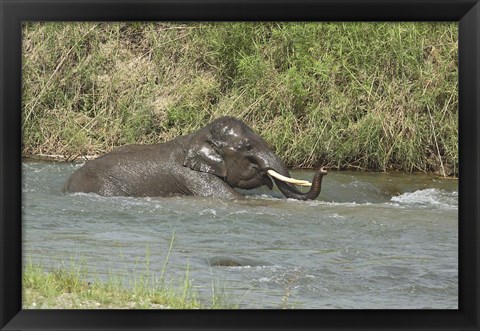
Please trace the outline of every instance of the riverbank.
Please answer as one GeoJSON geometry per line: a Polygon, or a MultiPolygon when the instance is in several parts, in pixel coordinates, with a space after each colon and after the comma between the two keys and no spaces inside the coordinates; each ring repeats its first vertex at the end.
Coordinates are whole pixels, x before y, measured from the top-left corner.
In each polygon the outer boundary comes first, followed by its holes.
{"type": "Polygon", "coordinates": [[[426,22],[380,23],[357,22],[319,23],[207,23],[203,22],[115,23],[26,23],[23,28],[22,113],[23,155],[64,155],[69,160],[104,153],[124,144],[162,142],[196,130],[218,117],[228,115],[242,119],[267,141],[290,168],[317,168],[323,164],[336,169],[355,169],[375,171],[437,172],[446,175],[458,175],[458,53],[457,24],[426,22]]]}
{"type": "Polygon", "coordinates": [[[93,275],[83,268],[68,267],[56,268],[46,272],[41,266],[28,263],[24,266],[23,277],[23,309],[188,309],[217,308],[215,304],[208,306],[200,302],[191,286],[190,280],[186,278],[181,286],[177,287],[171,285],[167,286],[161,282],[152,281],[152,277],[138,276],[130,280],[128,288],[121,280],[111,276],[105,282],[99,279],[92,281],[86,279],[92,279],[93,275]]]}

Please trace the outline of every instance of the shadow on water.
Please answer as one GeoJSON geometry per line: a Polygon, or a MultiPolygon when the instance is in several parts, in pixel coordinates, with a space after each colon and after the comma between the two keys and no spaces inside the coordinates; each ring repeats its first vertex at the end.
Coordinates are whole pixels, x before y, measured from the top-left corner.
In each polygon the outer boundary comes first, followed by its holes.
{"type": "Polygon", "coordinates": [[[237,256],[214,256],[207,259],[207,263],[211,266],[216,267],[243,267],[250,266],[248,267],[263,266],[267,266],[271,265],[270,263],[241,257],[237,256]]]}

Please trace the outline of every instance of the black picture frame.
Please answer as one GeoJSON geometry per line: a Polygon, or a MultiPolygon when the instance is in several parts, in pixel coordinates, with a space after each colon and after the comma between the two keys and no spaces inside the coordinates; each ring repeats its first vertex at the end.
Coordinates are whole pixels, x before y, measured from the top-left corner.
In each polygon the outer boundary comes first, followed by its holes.
{"type": "Polygon", "coordinates": [[[480,97],[480,3],[472,0],[392,0],[388,1],[372,0],[189,0],[122,0],[118,1],[88,0],[59,1],[55,0],[0,0],[1,24],[1,60],[0,165],[1,182],[0,223],[1,244],[0,259],[0,330],[107,329],[141,330],[150,329],[265,330],[328,329],[393,329],[478,330],[480,326],[479,296],[479,241],[480,97]],[[459,310],[210,310],[22,310],[21,297],[21,277],[22,267],[21,240],[22,236],[21,183],[21,23],[25,21],[148,21],[152,20],[165,21],[407,21],[454,21],[459,23],[459,274],[459,310]]]}

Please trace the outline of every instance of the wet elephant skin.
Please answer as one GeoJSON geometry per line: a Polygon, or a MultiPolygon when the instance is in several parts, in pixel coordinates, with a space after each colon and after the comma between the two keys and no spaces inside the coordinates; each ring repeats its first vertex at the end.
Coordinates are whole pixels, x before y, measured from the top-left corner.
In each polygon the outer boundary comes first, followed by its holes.
{"type": "MultiPolygon", "coordinates": [[[[283,162],[268,146],[264,139],[252,131],[246,124],[232,117],[221,117],[194,133],[176,138],[168,142],[149,145],[128,145],[120,147],[93,160],[87,162],[67,179],[64,186],[64,192],[79,192],[94,193],[105,196],[164,197],[178,195],[188,195],[209,196],[225,198],[238,198],[242,196],[235,188],[250,189],[265,185],[271,189],[273,185],[272,179],[267,175],[267,170],[273,170],[282,175],[290,177],[289,171],[283,162]]],[[[288,198],[303,199],[314,199],[320,194],[322,178],[325,172],[320,171],[315,175],[310,192],[302,193],[289,184],[274,179],[281,192],[288,198]]]]}

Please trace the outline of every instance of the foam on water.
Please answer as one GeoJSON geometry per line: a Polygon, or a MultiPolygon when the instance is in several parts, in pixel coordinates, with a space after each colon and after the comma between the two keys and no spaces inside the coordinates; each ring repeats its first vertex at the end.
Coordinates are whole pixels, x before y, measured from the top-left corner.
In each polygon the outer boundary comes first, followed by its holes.
{"type": "Polygon", "coordinates": [[[458,209],[458,191],[450,192],[446,192],[446,191],[434,188],[428,188],[430,189],[416,190],[418,191],[404,193],[398,196],[391,197],[391,201],[399,204],[400,205],[414,205],[418,207],[433,207],[445,209],[458,209]]]}

